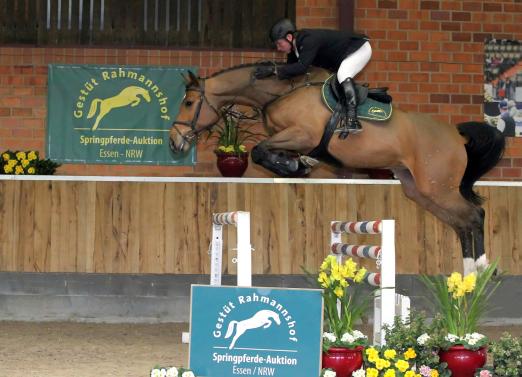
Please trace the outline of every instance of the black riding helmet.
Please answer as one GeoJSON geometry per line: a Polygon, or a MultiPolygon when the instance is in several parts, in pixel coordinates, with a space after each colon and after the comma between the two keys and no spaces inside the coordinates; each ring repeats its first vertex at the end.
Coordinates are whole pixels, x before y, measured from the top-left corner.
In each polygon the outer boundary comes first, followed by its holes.
{"type": "Polygon", "coordinates": [[[271,41],[275,43],[279,39],[286,39],[287,34],[293,34],[296,30],[296,28],[292,21],[288,19],[281,19],[272,26],[270,30],[270,37],[271,41]]]}

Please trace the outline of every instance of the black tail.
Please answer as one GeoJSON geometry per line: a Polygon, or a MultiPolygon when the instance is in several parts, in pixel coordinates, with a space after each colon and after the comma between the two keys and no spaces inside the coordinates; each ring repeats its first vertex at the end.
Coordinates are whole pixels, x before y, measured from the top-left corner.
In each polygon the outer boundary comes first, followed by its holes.
{"type": "Polygon", "coordinates": [[[465,146],[468,157],[468,161],[465,172],[460,185],[460,193],[468,200],[477,205],[481,205],[485,199],[473,191],[473,186],[476,181],[495,166],[499,162],[503,155],[505,147],[505,138],[501,132],[486,123],[476,122],[465,122],[457,125],[460,134],[467,138],[468,142],[465,146]]]}

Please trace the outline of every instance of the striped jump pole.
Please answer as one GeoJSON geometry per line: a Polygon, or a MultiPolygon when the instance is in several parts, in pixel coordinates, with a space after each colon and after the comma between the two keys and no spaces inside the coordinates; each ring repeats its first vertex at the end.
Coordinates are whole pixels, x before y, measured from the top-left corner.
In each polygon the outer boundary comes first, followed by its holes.
{"type": "Polygon", "coordinates": [[[380,288],[374,301],[374,344],[385,345],[384,325],[392,326],[397,306],[402,307],[402,303],[405,309],[400,309],[402,319],[409,314],[409,298],[395,294],[395,220],[377,220],[373,221],[345,222],[337,221],[331,221],[331,251],[341,264],[343,257],[356,257],[376,260],[376,264],[381,271],[380,273],[368,273],[365,277],[366,283],[380,288]],[[357,245],[346,244],[342,242],[342,234],[381,234],[381,246],[357,245]],[[398,299],[400,303],[396,305],[398,299]]]}
{"type": "Polygon", "coordinates": [[[217,213],[213,214],[212,219],[213,226],[212,231],[211,256],[211,264],[210,285],[221,285],[222,269],[222,254],[223,242],[222,233],[224,225],[233,225],[236,227],[237,239],[237,285],[248,287],[252,285],[252,265],[250,235],[250,212],[236,211],[235,212],[217,213]]]}

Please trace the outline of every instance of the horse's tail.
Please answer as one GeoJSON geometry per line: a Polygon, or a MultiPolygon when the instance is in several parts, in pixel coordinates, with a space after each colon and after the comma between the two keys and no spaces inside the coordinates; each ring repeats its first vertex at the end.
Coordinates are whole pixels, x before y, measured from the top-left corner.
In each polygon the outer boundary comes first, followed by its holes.
{"type": "Polygon", "coordinates": [[[465,146],[468,158],[468,162],[460,186],[460,192],[465,199],[477,205],[481,205],[485,199],[473,191],[473,186],[476,181],[495,166],[499,162],[503,155],[505,147],[505,138],[501,132],[494,127],[482,122],[466,122],[456,125],[460,133],[469,140],[465,146]]]}
{"type": "Polygon", "coordinates": [[[88,115],[87,116],[88,119],[92,118],[95,114],[97,110],[97,104],[102,102],[102,100],[97,98],[91,102],[91,103],[88,115]]]}
{"type": "Polygon", "coordinates": [[[239,322],[237,321],[233,320],[229,323],[226,334],[225,335],[225,339],[230,338],[228,337],[232,336],[234,329],[234,325],[235,325],[239,322]]]}

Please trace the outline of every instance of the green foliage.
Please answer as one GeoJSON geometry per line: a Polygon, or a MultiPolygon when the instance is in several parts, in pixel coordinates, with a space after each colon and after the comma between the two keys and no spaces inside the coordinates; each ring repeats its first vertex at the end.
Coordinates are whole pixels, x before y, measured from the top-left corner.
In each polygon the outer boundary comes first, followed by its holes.
{"type": "Polygon", "coordinates": [[[38,151],[12,151],[8,150],[1,154],[0,163],[0,174],[31,175],[51,175],[55,173],[56,169],[61,165],[48,159],[40,159],[38,151]]]}
{"type": "Polygon", "coordinates": [[[493,371],[496,376],[501,377],[518,377],[522,376],[522,337],[513,337],[508,333],[504,333],[498,341],[492,341],[488,350],[489,354],[493,357],[493,371]]]}

